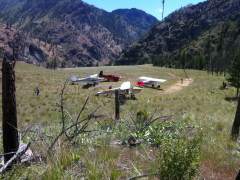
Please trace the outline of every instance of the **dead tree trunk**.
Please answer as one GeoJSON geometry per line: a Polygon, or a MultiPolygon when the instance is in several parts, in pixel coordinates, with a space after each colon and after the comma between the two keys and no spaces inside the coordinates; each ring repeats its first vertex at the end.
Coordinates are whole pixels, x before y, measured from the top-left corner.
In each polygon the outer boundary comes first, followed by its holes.
{"type": "Polygon", "coordinates": [[[232,139],[236,141],[239,135],[240,123],[240,98],[238,98],[238,104],[236,113],[234,123],[233,121],[232,131],[231,133],[232,139]]]}
{"type": "Polygon", "coordinates": [[[237,175],[235,179],[236,180],[240,180],[240,170],[239,170],[237,175]]]}
{"type": "Polygon", "coordinates": [[[165,3],[165,0],[162,0],[162,22],[164,18],[165,3]]]}
{"type": "Polygon", "coordinates": [[[3,115],[2,119],[3,141],[4,157],[4,161],[5,163],[12,158],[17,151],[19,146],[18,132],[17,127],[17,111],[16,107],[15,86],[15,73],[14,69],[15,63],[14,61],[9,61],[5,55],[4,58],[2,62],[2,111],[3,115]]]}

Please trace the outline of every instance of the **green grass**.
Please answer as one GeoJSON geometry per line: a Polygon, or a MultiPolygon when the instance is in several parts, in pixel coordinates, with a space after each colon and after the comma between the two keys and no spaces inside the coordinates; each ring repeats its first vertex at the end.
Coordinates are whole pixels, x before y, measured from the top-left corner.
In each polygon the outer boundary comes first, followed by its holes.
{"type": "MultiPolygon", "coordinates": [[[[201,165],[205,166],[206,163],[215,166],[214,173],[223,168],[228,168],[227,174],[232,175],[238,167],[239,163],[239,155],[236,150],[237,144],[231,142],[229,138],[232,123],[236,108],[236,102],[225,101],[225,97],[230,97],[235,95],[234,89],[222,90],[219,89],[224,79],[222,76],[212,76],[203,71],[187,70],[188,74],[194,81],[189,87],[185,87],[182,91],[170,94],[164,94],[160,91],[151,89],[145,89],[137,96],[137,101],[129,101],[123,106],[121,106],[121,118],[123,121],[129,119],[129,115],[143,110],[152,113],[156,110],[158,115],[174,115],[174,121],[185,119],[189,119],[189,122],[200,128],[203,135],[203,142],[201,148],[201,165]]],[[[59,101],[59,94],[65,80],[72,75],[77,75],[82,76],[97,73],[102,70],[108,73],[115,73],[122,76],[123,80],[129,80],[133,82],[141,75],[151,76],[169,80],[161,87],[165,89],[179,81],[184,75],[182,70],[153,67],[151,65],[135,66],[98,67],[71,69],[50,70],[23,63],[17,63],[16,68],[17,104],[19,129],[23,129],[33,124],[40,126],[48,133],[53,134],[59,130],[60,114],[56,105],[59,101]],[[40,97],[34,96],[34,89],[37,85],[40,89],[40,97]]],[[[59,155],[56,163],[50,163],[31,166],[27,168],[19,167],[17,172],[22,172],[14,176],[28,177],[32,178],[35,171],[41,176],[46,179],[57,179],[61,178],[70,179],[74,179],[74,174],[80,171],[84,171],[85,175],[90,179],[105,179],[109,178],[116,179],[133,176],[151,171],[155,157],[155,151],[150,147],[143,145],[138,149],[113,148],[108,146],[111,141],[116,138],[111,135],[106,134],[99,137],[97,147],[90,145],[81,147],[77,150],[73,148],[74,153],[70,155],[59,155]],[[75,162],[75,155],[80,157],[83,164],[80,168],[75,162]],[[130,152],[132,156],[128,156],[130,152]]],[[[105,119],[110,119],[114,117],[114,103],[113,99],[101,97],[95,97],[94,94],[98,90],[106,88],[110,85],[117,86],[122,82],[118,83],[103,83],[98,87],[88,90],[82,89],[78,86],[68,86],[65,96],[65,106],[73,118],[76,117],[87,95],[90,95],[90,102],[85,113],[89,112],[97,106],[102,105],[101,111],[98,113],[105,115],[105,119]]],[[[35,151],[44,151],[44,146],[32,144],[35,151]]],[[[92,127],[97,127],[94,122],[92,127]]]]}

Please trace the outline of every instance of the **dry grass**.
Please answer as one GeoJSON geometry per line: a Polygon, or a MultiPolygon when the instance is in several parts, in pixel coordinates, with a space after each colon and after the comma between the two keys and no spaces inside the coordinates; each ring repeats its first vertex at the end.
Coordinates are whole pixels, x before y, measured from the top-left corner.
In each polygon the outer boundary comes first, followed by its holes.
{"type": "MultiPolygon", "coordinates": [[[[17,63],[16,67],[17,87],[17,104],[19,125],[20,129],[28,126],[32,124],[37,124],[45,128],[54,127],[58,128],[60,116],[55,104],[58,103],[60,90],[64,82],[69,76],[74,74],[82,76],[97,73],[102,70],[108,73],[112,73],[120,75],[125,80],[135,81],[137,77],[143,75],[163,78],[169,81],[162,86],[163,91],[150,89],[146,89],[137,96],[138,101],[128,101],[125,105],[121,107],[121,118],[126,120],[130,113],[140,110],[145,110],[151,113],[157,109],[158,114],[165,115],[174,115],[176,119],[188,118],[195,124],[202,128],[204,139],[201,158],[203,163],[201,167],[202,175],[206,177],[213,171],[216,175],[208,179],[218,179],[223,174],[222,170],[228,168],[226,174],[231,179],[238,167],[239,163],[239,153],[235,150],[238,145],[233,143],[229,140],[229,134],[236,107],[236,102],[227,101],[223,98],[235,95],[233,88],[224,91],[219,89],[224,78],[221,76],[212,76],[202,71],[187,70],[188,74],[195,82],[177,92],[167,93],[162,93],[185,76],[182,70],[153,67],[151,65],[137,66],[103,67],[93,67],[89,68],[50,70],[23,63],[17,63]],[[38,86],[40,89],[40,97],[34,96],[34,88],[38,86]],[[215,168],[212,171],[213,164],[215,168]]],[[[78,152],[73,152],[80,155],[82,160],[86,162],[85,166],[89,179],[93,179],[98,176],[101,180],[112,176],[117,178],[128,176],[137,175],[152,165],[152,157],[149,153],[150,149],[140,150],[136,150],[138,155],[129,156],[129,151],[123,152],[119,149],[110,148],[101,149],[95,154],[88,148],[84,148],[78,152]],[[102,169],[109,169],[106,172],[102,169]]],[[[82,89],[78,86],[69,86],[66,95],[66,106],[68,111],[75,117],[87,95],[93,95],[97,90],[107,88],[109,85],[118,86],[120,83],[103,83],[98,87],[88,90],[82,89]]],[[[102,107],[100,114],[104,114],[108,118],[113,117],[114,112],[113,103],[113,99],[91,96],[89,110],[97,105],[109,102],[102,107]]],[[[68,178],[73,179],[71,174],[84,168],[72,165],[73,169],[66,168],[58,170],[64,172],[61,177],[67,176],[68,178]]],[[[25,171],[26,174],[30,174],[38,169],[46,169],[40,165],[31,167],[29,171],[25,171]]],[[[26,177],[22,172],[22,176],[26,177]]]]}

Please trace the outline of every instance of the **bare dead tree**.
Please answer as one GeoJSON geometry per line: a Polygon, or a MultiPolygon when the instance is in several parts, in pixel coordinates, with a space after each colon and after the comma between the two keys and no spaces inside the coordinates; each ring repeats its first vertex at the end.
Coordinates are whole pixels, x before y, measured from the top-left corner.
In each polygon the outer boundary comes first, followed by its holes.
{"type": "Polygon", "coordinates": [[[162,21],[164,19],[164,15],[165,7],[165,0],[162,0],[162,21]]]}
{"type": "Polygon", "coordinates": [[[84,117],[82,117],[82,113],[84,112],[89,101],[89,96],[87,97],[80,110],[78,114],[76,119],[74,120],[72,120],[72,118],[70,123],[66,123],[68,122],[67,114],[69,114],[65,108],[64,101],[64,94],[68,84],[68,80],[67,82],[66,80],[61,91],[60,96],[60,102],[58,105],[59,109],[60,107],[61,117],[61,130],[55,138],[51,144],[48,149],[48,154],[51,154],[51,152],[55,145],[61,137],[65,135],[66,139],[70,142],[75,138],[81,134],[88,133],[93,131],[95,130],[87,130],[88,127],[91,120],[97,117],[95,114],[100,108],[99,106],[96,108],[90,113],[88,113],[88,115],[84,117]]]}
{"type": "Polygon", "coordinates": [[[17,123],[17,116],[16,99],[15,76],[15,72],[14,70],[16,61],[19,57],[19,54],[23,47],[23,41],[20,33],[16,33],[13,38],[9,40],[8,44],[9,48],[13,52],[7,51],[5,51],[2,63],[2,113],[3,111],[2,118],[3,140],[4,159],[5,163],[9,161],[9,160],[15,155],[9,152],[14,152],[16,153],[19,147],[19,141],[17,123]]]}
{"type": "Polygon", "coordinates": [[[25,39],[26,41],[26,37],[24,35],[24,33],[23,33],[19,31],[20,32],[18,32],[14,35],[13,39],[8,42],[8,46],[12,49],[12,57],[14,61],[19,60],[20,60],[20,56],[21,54],[24,50],[26,44],[25,39]]]}
{"type": "Polygon", "coordinates": [[[10,60],[8,59],[6,53],[2,62],[2,110],[3,114],[2,119],[3,141],[3,147],[5,156],[4,157],[4,161],[6,162],[11,159],[14,154],[8,154],[11,152],[17,152],[19,145],[18,137],[17,122],[17,112],[16,103],[15,90],[16,92],[15,83],[15,73],[14,69],[15,65],[15,61],[10,60]]]}
{"type": "Polygon", "coordinates": [[[231,136],[234,141],[236,141],[239,135],[240,123],[240,98],[238,98],[238,102],[237,109],[234,121],[232,127],[231,136]]]}

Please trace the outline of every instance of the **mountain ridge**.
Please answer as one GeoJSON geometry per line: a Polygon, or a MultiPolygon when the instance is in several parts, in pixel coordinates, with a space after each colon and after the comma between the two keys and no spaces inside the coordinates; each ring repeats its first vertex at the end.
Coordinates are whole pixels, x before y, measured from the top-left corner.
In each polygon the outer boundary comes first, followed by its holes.
{"type": "Polygon", "coordinates": [[[150,15],[138,10],[128,10],[142,15],[134,18],[134,21],[143,21],[142,26],[139,26],[125,15],[121,15],[114,11],[110,13],[104,10],[99,9],[80,0],[9,0],[0,0],[0,9],[1,7],[0,18],[0,22],[11,24],[15,27],[25,32],[30,37],[55,46],[58,62],[66,61],[67,66],[89,66],[101,64],[107,64],[118,57],[122,50],[138,39],[150,29],[157,21],[157,19],[150,15]]]}
{"type": "MultiPolygon", "coordinates": [[[[198,56],[204,56],[204,67],[199,68],[207,69],[209,59],[209,54],[208,49],[206,46],[208,38],[205,36],[213,36],[209,42],[213,48],[213,53],[220,55],[220,51],[214,50],[221,44],[218,42],[222,38],[222,44],[223,48],[221,50],[227,48],[227,37],[230,33],[226,34],[226,37],[221,37],[218,33],[222,34],[216,30],[216,27],[229,26],[229,24],[234,23],[239,27],[240,13],[240,0],[210,0],[194,5],[184,7],[174,12],[164,19],[164,21],[159,23],[152,28],[145,38],[141,39],[132,46],[122,53],[116,64],[135,64],[154,63],[155,65],[175,67],[196,68],[193,61],[195,61],[198,56]],[[183,55],[188,57],[189,61],[183,64],[183,55]],[[201,42],[203,38],[205,41],[201,42]]],[[[238,38],[232,38],[232,46],[238,46],[239,42],[240,42],[238,38]]],[[[222,58],[221,62],[215,62],[217,63],[226,64],[222,58]]],[[[217,56],[212,53],[211,56],[216,56],[214,59],[218,58],[217,56]]],[[[240,33],[236,33],[237,37],[239,37],[240,33]]]]}

